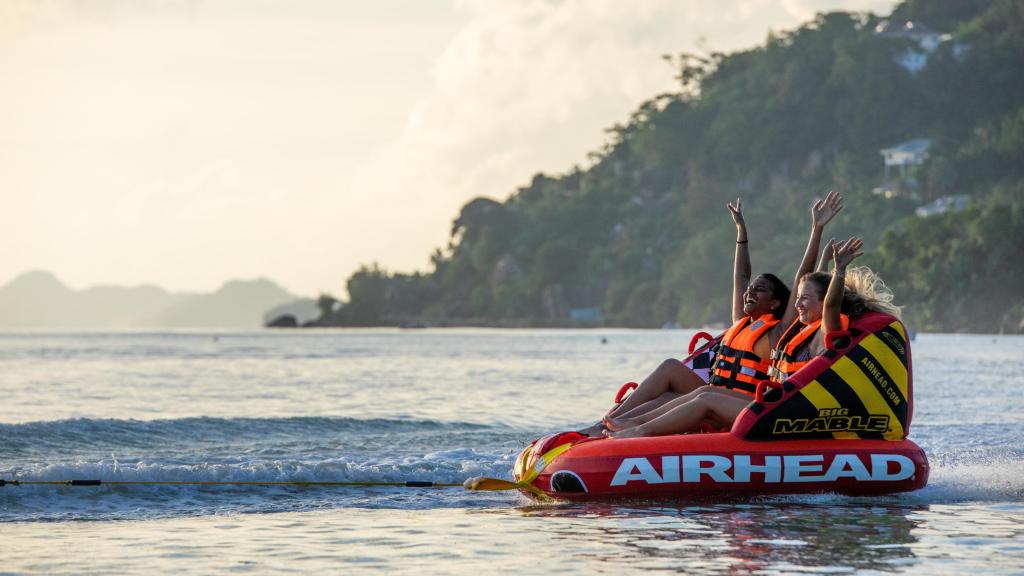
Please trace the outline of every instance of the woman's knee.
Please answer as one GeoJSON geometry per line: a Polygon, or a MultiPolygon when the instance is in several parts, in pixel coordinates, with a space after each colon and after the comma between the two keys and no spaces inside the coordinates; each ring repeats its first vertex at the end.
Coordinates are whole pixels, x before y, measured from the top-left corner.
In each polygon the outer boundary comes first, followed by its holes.
{"type": "Polygon", "coordinates": [[[668,358],[661,363],[658,367],[658,371],[678,371],[679,369],[684,367],[683,363],[676,359],[672,358],[668,358]]]}
{"type": "Polygon", "coordinates": [[[696,402],[701,406],[710,407],[715,404],[720,400],[720,395],[717,393],[709,389],[710,390],[698,390],[694,400],[696,402]]]}
{"type": "Polygon", "coordinates": [[[656,370],[656,372],[663,374],[671,378],[680,374],[687,369],[684,364],[676,359],[670,358],[663,361],[656,370]]]}

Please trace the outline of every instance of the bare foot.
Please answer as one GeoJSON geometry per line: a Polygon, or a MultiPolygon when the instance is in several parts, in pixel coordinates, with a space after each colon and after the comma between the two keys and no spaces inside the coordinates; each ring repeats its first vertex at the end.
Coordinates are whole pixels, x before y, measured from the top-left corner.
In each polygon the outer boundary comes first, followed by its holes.
{"type": "Polygon", "coordinates": [[[639,424],[639,423],[630,418],[614,418],[606,416],[602,422],[604,427],[610,430],[615,431],[621,430],[633,427],[639,424]]]}
{"type": "Polygon", "coordinates": [[[635,426],[616,431],[609,431],[605,433],[606,437],[619,439],[624,438],[644,437],[649,435],[641,424],[640,426],[635,426]]]}
{"type": "Polygon", "coordinates": [[[577,431],[580,434],[590,437],[600,437],[607,429],[603,422],[598,422],[591,426],[577,431]]]}

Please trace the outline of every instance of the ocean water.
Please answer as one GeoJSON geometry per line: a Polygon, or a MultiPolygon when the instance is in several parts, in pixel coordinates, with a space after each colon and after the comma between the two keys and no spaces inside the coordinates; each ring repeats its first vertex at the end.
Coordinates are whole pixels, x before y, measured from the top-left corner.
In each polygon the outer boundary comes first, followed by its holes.
{"type": "MultiPolygon", "coordinates": [[[[867,499],[826,494],[735,499],[537,504],[514,492],[471,493],[460,488],[184,486],[100,487],[0,486],[0,573],[38,573],[279,572],[475,574],[509,569],[528,574],[613,574],[669,571],[688,574],[831,573],[1024,574],[1024,412],[1019,407],[1024,378],[1024,337],[921,334],[914,343],[915,411],[911,435],[929,453],[932,469],[929,487],[914,493],[867,499]]],[[[641,378],[660,361],[685,350],[691,331],[434,330],[238,331],[234,332],[0,333],[0,480],[407,481],[459,482],[480,475],[508,478],[517,451],[538,435],[591,423],[605,411],[620,383],[641,378]]]]}

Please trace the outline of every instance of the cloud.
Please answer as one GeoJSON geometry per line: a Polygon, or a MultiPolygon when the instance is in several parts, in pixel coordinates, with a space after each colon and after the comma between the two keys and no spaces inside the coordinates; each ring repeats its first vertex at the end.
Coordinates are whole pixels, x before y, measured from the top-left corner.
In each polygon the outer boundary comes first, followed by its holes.
{"type": "Polygon", "coordinates": [[[622,119],[642,100],[672,87],[673,72],[659,57],[663,52],[681,48],[677,33],[658,21],[673,9],[674,2],[649,2],[637,4],[598,0],[557,2],[504,2],[468,1],[458,4],[471,15],[435,62],[432,89],[414,104],[401,135],[375,158],[373,172],[392,171],[380,194],[404,199],[418,207],[417,213],[381,225],[403,229],[417,255],[407,252],[382,259],[399,266],[422,265],[431,247],[443,245],[451,222],[463,202],[478,195],[504,198],[538,171],[561,173],[585,161],[587,151],[600,148],[606,127],[622,119]]]}
{"type": "Polygon", "coordinates": [[[230,277],[267,275],[302,293],[335,288],[360,264],[377,261],[393,270],[423,269],[433,248],[443,246],[461,204],[478,195],[503,199],[538,172],[565,173],[604,144],[607,127],[625,120],[641,101],[673,88],[675,71],[660,58],[663,54],[697,50],[702,38],[710,49],[728,51],[760,44],[770,29],[792,28],[823,9],[883,9],[894,2],[879,0],[643,0],[455,0],[453,8],[422,2],[398,15],[385,3],[162,0],[10,0],[0,3],[0,67],[17,90],[0,91],[0,190],[8,210],[0,214],[0,282],[28,268],[48,267],[73,284],[151,281],[172,288],[210,289],[230,277]]]}
{"type": "Polygon", "coordinates": [[[637,3],[605,0],[524,1],[462,0],[457,4],[470,18],[449,43],[433,67],[433,88],[414,105],[402,134],[370,164],[375,173],[390,171],[387,181],[378,181],[381,195],[402,198],[418,207],[414,214],[379,223],[389,236],[402,230],[410,241],[397,252],[381,257],[387,263],[408,267],[424,261],[431,247],[443,244],[451,221],[462,203],[479,194],[503,199],[538,172],[562,173],[585,161],[587,152],[599,149],[606,138],[603,130],[625,118],[641,101],[674,88],[674,71],[660,58],[661,54],[696,50],[699,44],[725,51],[756,45],[765,39],[769,28],[793,27],[820,9],[893,4],[877,0],[839,2],[790,0],[782,11],[776,1],[760,0],[708,3],[702,0],[649,0],[637,3]]]}
{"type": "Polygon", "coordinates": [[[800,21],[806,21],[812,19],[816,14],[836,10],[843,10],[859,12],[866,11],[882,14],[888,13],[895,3],[891,0],[849,0],[842,2],[837,2],[833,0],[784,0],[782,4],[785,10],[792,16],[800,21]]]}

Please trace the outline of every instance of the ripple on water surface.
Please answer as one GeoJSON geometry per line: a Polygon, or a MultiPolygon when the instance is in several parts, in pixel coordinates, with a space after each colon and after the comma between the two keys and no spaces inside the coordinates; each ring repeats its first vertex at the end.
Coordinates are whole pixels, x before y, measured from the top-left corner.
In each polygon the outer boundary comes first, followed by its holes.
{"type": "MultiPolygon", "coordinates": [[[[914,342],[915,410],[913,436],[928,452],[933,467],[929,487],[912,494],[869,499],[819,495],[704,502],[629,502],[577,505],[535,505],[511,493],[470,493],[460,489],[185,487],[134,488],[0,487],[4,571],[57,573],[114,572],[265,570],[337,571],[339,566],[418,574],[425,565],[447,573],[477,573],[495,568],[576,574],[669,570],[689,573],[802,572],[1015,573],[1024,565],[1024,451],[1020,443],[1024,414],[1014,410],[1024,371],[1024,339],[922,335],[914,342]]],[[[476,475],[507,477],[518,449],[542,433],[593,422],[620,383],[642,377],[650,367],[686,348],[688,331],[426,331],[300,333],[0,334],[0,394],[0,477],[217,480],[254,480],[457,481],[476,475]]]]}

